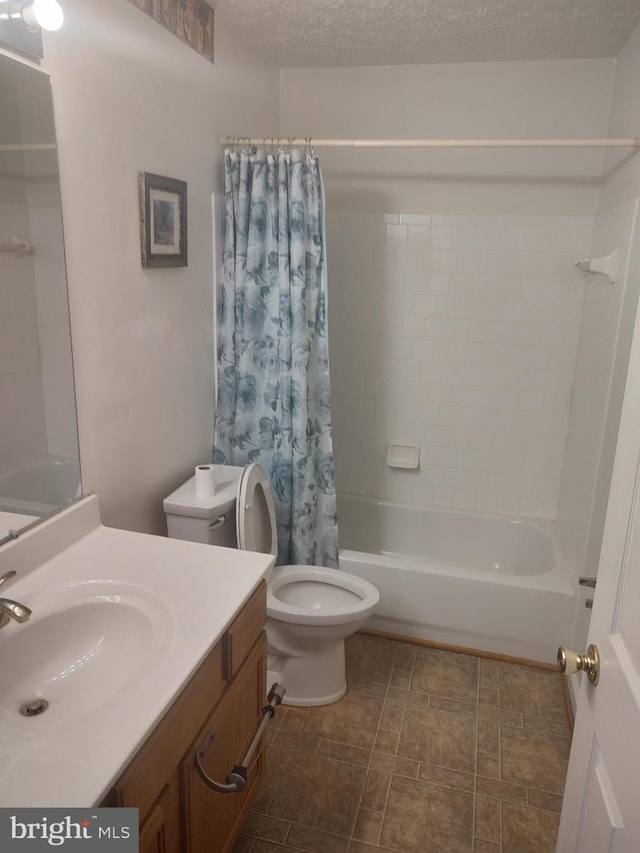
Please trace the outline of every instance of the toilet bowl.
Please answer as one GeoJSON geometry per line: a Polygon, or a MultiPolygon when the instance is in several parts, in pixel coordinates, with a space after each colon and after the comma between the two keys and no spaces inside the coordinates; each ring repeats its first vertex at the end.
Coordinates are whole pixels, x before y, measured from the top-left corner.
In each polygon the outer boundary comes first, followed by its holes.
{"type": "MultiPolygon", "coordinates": [[[[285,704],[307,706],[330,704],[341,698],[346,690],[344,639],[364,625],[379,601],[378,590],[365,580],[339,570],[313,566],[287,566],[275,568],[267,588],[267,614],[268,668],[286,689],[285,704]]],[[[206,498],[195,495],[195,476],[164,500],[169,536],[277,555],[277,540],[274,507],[266,474],[259,464],[254,463],[244,468],[236,466],[213,466],[217,484],[215,494],[206,498]]]]}
{"type": "Polygon", "coordinates": [[[379,599],[379,593],[373,585],[355,576],[338,570],[320,567],[295,565],[279,568],[267,588],[267,633],[269,645],[269,668],[278,672],[287,690],[286,702],[291,705],[307,706],[329,704],[341,698],[346,690],[344,640],[360,628],[374,611],[379,599]]]}

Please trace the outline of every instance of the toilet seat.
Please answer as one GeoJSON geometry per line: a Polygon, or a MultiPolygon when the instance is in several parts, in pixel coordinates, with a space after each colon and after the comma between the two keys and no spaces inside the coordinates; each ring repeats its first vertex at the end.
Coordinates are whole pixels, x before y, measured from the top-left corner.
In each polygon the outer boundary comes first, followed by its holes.
{"type": "Polygon", "coordinates": [[[347,623],[360,616],[369,608],[373,609],[379,600],[379,593],[375,587],[361,578],[339,570],[314,566],[293,565],[278,569],[277,573],[268,585],[267,594],[267,615],[280,621],[302,625],[338,625],[347,623]],[[306,598],[306,605],[295,604],[295,593],[291,590],[287,600],[283,600],[283,593],[287,586],[292,586],[303,583],[308,593],[311,585],[319,587],[314,591],[300,598],[306,598]],[[323,602],[323,586],[327,601],[323,602]]]}
{"type": "Polygon", "coordinates": [[[270,485],[266,474],[260,463],[252,463],[243,470],[240,479],[236,504],[236,523],[238,546],[241,550],[277,555],[278,549],[277,532],[273,504],[270,494],[270,485]]]}

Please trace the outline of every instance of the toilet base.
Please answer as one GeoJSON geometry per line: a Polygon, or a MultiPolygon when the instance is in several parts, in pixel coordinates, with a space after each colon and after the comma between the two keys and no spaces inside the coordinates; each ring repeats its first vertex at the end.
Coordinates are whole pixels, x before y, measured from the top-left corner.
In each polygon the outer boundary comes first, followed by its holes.
{"type": "MultiPolygon", "coordinates": [[[[270,648],[269,653],[274,655],[278,665],[272,668],[278,670],[280,683],[285,687],[284,705],[303,707],[327,705],[338,701],[345,693],[347,688],[345,674],[345,652],[343,639],[324,644],[318,650],[297,656],[290,656],[270,648]]],[[[272,670],[271,663],[268,668],[272,670]]]]}

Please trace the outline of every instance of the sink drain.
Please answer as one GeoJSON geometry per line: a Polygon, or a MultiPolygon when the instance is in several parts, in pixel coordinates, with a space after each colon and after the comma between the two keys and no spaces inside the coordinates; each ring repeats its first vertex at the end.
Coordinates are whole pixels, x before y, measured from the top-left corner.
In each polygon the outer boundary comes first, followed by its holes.
{"type": "Polygon", "coordinates": [[[42,714],[49,706],[49,702],[41,698],[28,701],[21,705],[20,710],[21,715],[28,717],[36,716],[42,714]]]}

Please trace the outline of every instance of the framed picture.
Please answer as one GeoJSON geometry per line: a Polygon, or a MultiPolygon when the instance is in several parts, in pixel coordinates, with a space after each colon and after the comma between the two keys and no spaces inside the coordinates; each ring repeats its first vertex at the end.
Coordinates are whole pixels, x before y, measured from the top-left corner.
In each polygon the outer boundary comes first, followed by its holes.
{"type": "Polygon", "coordinates": [[[145,172],[139,172],[140,231],[141,237],[141,261],[143,267],[164,267],[187,266],[187,186],[186,182],[145,172]]]}

